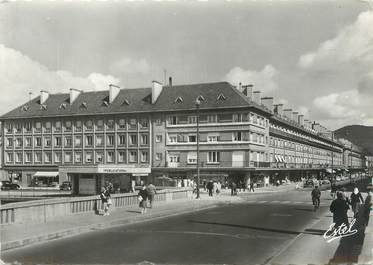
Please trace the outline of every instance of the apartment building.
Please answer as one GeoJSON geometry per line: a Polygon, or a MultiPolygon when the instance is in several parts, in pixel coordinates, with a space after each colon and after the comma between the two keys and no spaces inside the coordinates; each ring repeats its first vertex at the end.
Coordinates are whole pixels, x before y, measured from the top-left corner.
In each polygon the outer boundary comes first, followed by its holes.
{"type": "MultiPolygon", "coordinates": [[[[50,94],[46,91],[41,91],[40,96],[31,100],[2,116],[3,160],[4,169],[10,174],[16,174],[20,182],[25,186],[30,185],[35,177],[49,183],[71,180],[76,193],[92,194],[98,192],[101,186],[107,181],[114,183],[116,188],[128,191],[131,180],[142,181],[156,180],[157,178],[178,179],[195,179],[197,163],[197,137],[199,136],[199,151],[201,179],[213,178],[228,181],[273,180],[277,178],[307,176],[311,174],[318,176],[331,169],[345,166],[345,146],[333,138],[323,126],[303,120],[303,116],[278,104],[274,106],[272,97],[261,97],[260,91],[253,91],[253,85],[235,87],[225,82],[173,86],[171,80],[167,87],[153,80],[151,87],[136,89],[122,89],[111,84],[108,91],[86,92],[71,88],[69,93],[59,94],[50,94]],[[197,136],[197,120],[199,132],[197,136]]],[[[362,168],[362,152],[355,149],[353,167],[362,168]]]]}

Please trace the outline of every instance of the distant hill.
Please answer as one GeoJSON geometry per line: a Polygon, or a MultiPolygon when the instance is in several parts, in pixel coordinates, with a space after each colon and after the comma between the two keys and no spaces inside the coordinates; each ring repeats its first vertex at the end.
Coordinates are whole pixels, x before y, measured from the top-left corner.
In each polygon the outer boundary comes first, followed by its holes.
{"type": "Polygon", "coordinates": [[[335,133],[335,137],[339,137],[344,138],[348,140],[357,145],[361,146],[368,154],[373,155],[373,126],[351,125],[350,126],[346,126],[339,129],[334,132],[335,133]]]}

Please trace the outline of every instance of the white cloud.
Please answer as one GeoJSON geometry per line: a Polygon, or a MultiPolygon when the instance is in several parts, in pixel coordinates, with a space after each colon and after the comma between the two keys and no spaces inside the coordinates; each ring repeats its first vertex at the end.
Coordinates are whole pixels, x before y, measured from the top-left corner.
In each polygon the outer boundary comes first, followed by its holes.
{"type": "Polygon", "coordinates": [[[225,76],[225,80],[237,86],[240,81],[243,85],[248,84],[253,84],[255,90],[259,90],[266,94],[272,92],[278,88],[278,86],[275,80],[277,75],[278,75],[278,71],[271,65],[267,65],[260,71],[246,70],[239,67],[235,67],[230,70],[225,76]]]}
{"type": "Polygon", "coordinates": [[[338,64],[342,63],[352,63],[361,64],[362,66],[371,65],[373,62],[373,11],[368,11],[360,14],[355,23],[346,27],[342,30],[339,33],[335,38],[326,41],[321,44],[317,50],[303,55],[299,58],[299,66],[303,68],[317,67],[319,69],[339,67],[338,64]]]}
{"type": "Polygon", "coordinates": [[[112,76],[98,73],[93,73],[85,77],[74,76],[73,74],[67,71],[52,71],[43,65],[18,51],[0,44],[0,87],[3,96],[0,99],[0,114],[9,111],[16,106],[28,100],[28,92],[39,93],[40,90],[46,90],[52,93],[67,92],[69,88],[75,88],[83,90],[102,90],[107,89],[110,83],[118,84],[120,80],[112,76]]]}
{"type": "Polygon", "coordinates": [[[117,75],[124,74],[145,74],[149,72],[150,68],[150,66],[146,59],[142,58],[138,60],[126,57],[124,57],[119,60],[113,63],[110,67],[110,71],[115,74],[117,75]]]}

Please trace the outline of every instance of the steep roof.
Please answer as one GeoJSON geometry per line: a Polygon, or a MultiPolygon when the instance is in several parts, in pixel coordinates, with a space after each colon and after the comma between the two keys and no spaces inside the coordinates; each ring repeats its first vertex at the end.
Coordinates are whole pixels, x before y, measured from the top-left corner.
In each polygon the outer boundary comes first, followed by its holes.
{"type": "Polygon", "coordinates": [[[98,91],[82,92],[70,106],[69,100],[70,94],[50,94],[43,107],[40,103],[40,96],[16,108],[2,116],[1,119],[21,118],[44,117],[69,116],[80,115],[130,113],[166,111],[188,110],[195,109],[196,98],[201,96],[201,100],[200,109],[207,109],[246,107],[251,105],[249,100],[240,92],[227,82],[217,82],[215,83],[209,83],[173,86],[164,86],[162,91],[157,100],[153,105],[151,102],[151,88],[121,89],[118,95],[112,103],[107,104],[109,96],[109,91],[98,91]],[[176,99],[181,97],[181,101],[176,99]]]}

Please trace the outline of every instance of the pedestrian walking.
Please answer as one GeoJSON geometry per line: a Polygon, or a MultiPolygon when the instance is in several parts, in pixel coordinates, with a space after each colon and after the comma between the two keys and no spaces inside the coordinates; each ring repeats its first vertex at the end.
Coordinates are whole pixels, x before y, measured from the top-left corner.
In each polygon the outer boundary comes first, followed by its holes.
{"type": "Polygon", "coordinates": [[[211,180],[207,183],[206,187],[209,193],[209,196],[212,197],[213,195],[213,182],[211,180]]]}
{"type": "Polygon", "coordinates": [[[252,182],[254,181],[250,182],[250,190],[248,191],[252,192],[250,191],[255,192],[254,187],[254,182],[252,182]]]}
{"type": "Polygon", "coordinates": [[[222,187],[222,185],[220,181],[218,181],[216,191],[217,195],[220,194],[222,187]]]}
{"type": "Polygon", "coordinates": [[[141,214],[142,214],[146,213],[146,209],[148,194],[145,185],[143,185],[141,189],[138,193],[139,206],[141,209],[141,214]]]}
{"type": "Polygon", "coordinates": [[[362,196],[357,187],[355,187],[353,193],[351,194],[350,199],[352,210],[354,214],[354,217],[356,217],[358,211],[360,207],[359,208],[359,204],[365,203],[364,202],[364,200],[362,196]]]}
{"type": "Polygon", "coordinates": [[[237,195],[237,186],[235,182],[232,182],[231,185],[231,196],[237,195]]]}
{"type": "Polygon", "coordinates": [[[100,199],[101,199],[103,210],[104,208],[103,216],[105,216],[109,215],[108,197],[106,195],[106,191],[105,187],[102,187],[101,190],[100,199]]]}
{"type": "Polygon", "coordinates": [[[217,194],[217,183],[215,180],[213,183],[213,193],[217,194]]]}
{"type": "Polygon", "coordinates": [[[156,189],[156,187],[150,182],[146,189],[147,191],[149,203],[149,208],[152,208],[154,199],[155,197],[156,192],[157,194],[156,189]]]}
{"type": "Polygon", "coordinates": [[[349,206],[347,202],[343,197],[343,193],[339,191],[337,193],[337,199],[333,200],[332,204],[331,202],[330,210],[333,214],[333,223],[335,223],[335,228],[339,227],[340,225],[344,224],[348,227],[348,218],[347,211],[349,210],[349,206]]]}
{"type": "Polygon", "coordinates": [[[314,186],[316,187],[313,189],[311,193],[312,201],[312,202],[314,206],[314,210],[318,209],[320,205],[320,201],[321,193],[319,189],[318,190],[318,186],[314,186]]]}
{"type": "Polygon", "coordinates": [[[369,190],[368,193],[368,195],[365,200],[364,205],[364,213],[365,225],[368,226],[370,215],[370,214],[372,207],[372,190],[369,190]]]}

